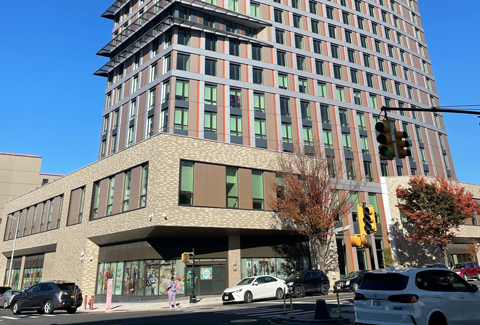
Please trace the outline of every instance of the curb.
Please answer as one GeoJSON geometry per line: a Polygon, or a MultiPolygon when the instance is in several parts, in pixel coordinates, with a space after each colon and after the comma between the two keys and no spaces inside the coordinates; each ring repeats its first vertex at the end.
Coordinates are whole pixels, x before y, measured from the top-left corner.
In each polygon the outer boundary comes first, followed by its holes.
{"type": "Polygon", "coordinates": [[[333,318],[326,320],[317,320],[309,318],[297,318],[291,319],[290,317],[286,316],[278,316],[277,315],[276,320],[280,322],[280,324],[294,325],[301,324],[303,325],[308,324],[315,324],[332,325],[347,324],[351,324],[353,321],[350,320],[350,318],[333,318]]]}

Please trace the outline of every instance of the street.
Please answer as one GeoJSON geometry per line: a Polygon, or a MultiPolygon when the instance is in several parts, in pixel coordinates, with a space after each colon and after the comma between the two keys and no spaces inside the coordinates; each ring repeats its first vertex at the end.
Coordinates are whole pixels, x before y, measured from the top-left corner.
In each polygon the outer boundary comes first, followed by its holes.
{"type": "MultiPolygon", "coordinates": [[[[104,325],[108,324],[119,325],[157,324],[161,322],[167,324],[189,324],[189,323],[210,325],[215,324],[243,323],[268,324],[276,324],[275,317],[283,313],[283,301],[270,300],[254,302],[248,305],[243,303],[231,305],[225,305],[172,309],[166,309],[158,311],[138,312],[85,313],[80,311],[72,316],[62,311],[57,311],[50,315],[41,315],[34,312],[24,312],[20,315],[13,315],[11,311],[0,309],[0,324],[36,324],[40,325],[51,324],[93,324],[104,325]]],[[[337,308],[336,296],[331,294],[327,296],[310,296],[299,299],[293,299],[293,305],[294,315],[313,315],[316,299],[326,299],[328,309],[337,308]]],[[[353,310],[353,294],[340,294],[340,302],[343,308],[353,310]]],[[[287,314],[290,315],[289,300],[287,300],[287,314]]]]}

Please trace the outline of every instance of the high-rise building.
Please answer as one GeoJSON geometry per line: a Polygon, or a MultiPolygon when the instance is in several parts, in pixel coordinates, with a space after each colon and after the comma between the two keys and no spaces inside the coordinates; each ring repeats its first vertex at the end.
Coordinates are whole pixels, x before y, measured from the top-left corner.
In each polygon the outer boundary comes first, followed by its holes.
{"type": "MultiPolygon", "coordinates": [[[[345,184],[363,182],[352,195],[357,203],[365,202],[375,208],[378,230],[366,248],[353,247],[350,236],[360,232],[355,209],[340,220],[332,248],[338,252],[338,267],[328,271],[332,284],[341,275],[354,270],[384,267],[383,249],[390,246],[388,226],[391,206],[384,199],[381,177],[419,175],[456,178],[442,115],[429,112],[401,112],[399,108],[440,106],[416,1],[304,0],[247,1],[243,0],[189,0],[169,1],[143,0],[118,0],[101,15],[114,21],[113,37],[98,53],[110,60],[94,74],[108,78],[98,161],[7,204],[6,211],[21,220],[14,264],[18,287],[53,277],[78,281],[85,293],[96,295],[95,301],[105,299],[107,279],[114,278],[114,295],[142,297],[164,295],[166,282],[174,275],[182,285],[177,294],[191,294],[192,267],[180,261],[181,253],[196,250],[200,294],[216,294],[246,276],[261,274],[283,277],[290,272],[310,268],[308,249],[304,251],[305,238],[277,224],[271,208],[271,189],[276,180],[273,164],[281,152],[318,152],[337,166],[336,175],[345,184]],[[396,120],[397,129],[406,131],[412,141],[412,158],[383,162],[377,153],[374,126],[378,120],[381,106],[396,107],[388,116],[396,120]]],[[[9,252],[15,231],[12,222],[1,227],[4,234],[1,251],[9,252]]],[[[6,255],[0,262],[0,277],[8,260],[6,255]]]]}

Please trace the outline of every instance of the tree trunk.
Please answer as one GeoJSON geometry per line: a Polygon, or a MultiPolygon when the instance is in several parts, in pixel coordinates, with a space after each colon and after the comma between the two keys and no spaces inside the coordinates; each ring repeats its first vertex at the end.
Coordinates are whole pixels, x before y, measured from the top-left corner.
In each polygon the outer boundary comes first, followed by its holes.
{"type": "Polygon", "coordinates": [[[448,256],[448,251],[446,245],[442,245],[440,246],[439,247],[441,252],[444,259],[444,264],[448,267],[450,266],[450,262],[448,256]]]}
{"type": "Polygon", "coordinates": [[[310,239],[309,242],[310,257],[311,265],[311,269],[322,269],[322,263],[323,259],[321,255],[321,249],[319,241],[316,239],[310,239]]]}

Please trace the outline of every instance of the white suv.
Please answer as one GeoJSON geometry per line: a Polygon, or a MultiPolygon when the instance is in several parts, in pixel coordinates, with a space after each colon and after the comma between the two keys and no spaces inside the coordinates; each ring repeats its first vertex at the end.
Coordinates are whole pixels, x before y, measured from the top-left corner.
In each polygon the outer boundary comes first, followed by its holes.
{"type": "Polygon", "coordinates": [[[355,319],[355,325],[398,325],[402,324],[429,325],[460,325],[480,324],[480,295],[477,286],[467,283],[464,279],[451,270],[426,268],[414,269],[403,268],[397,269],[393,268],[386,270],[378,270],[366,273],[363,282],[355,293],[354,301],[355,319]]]}

